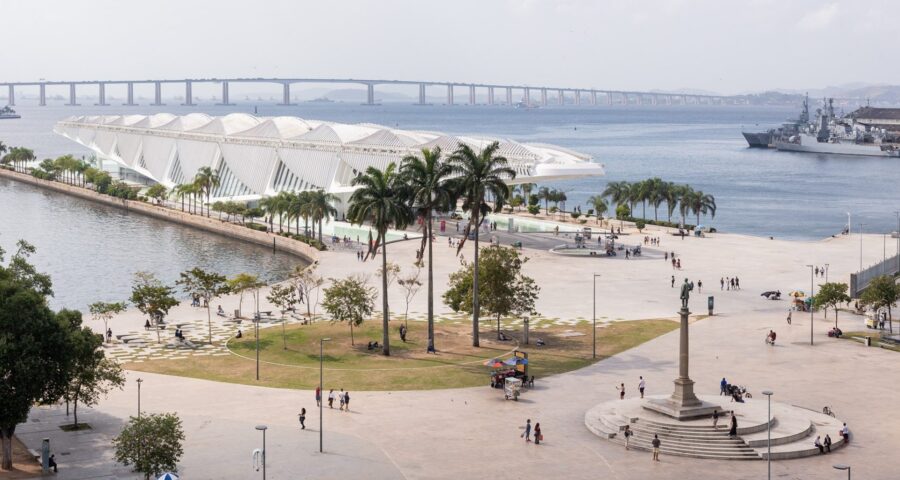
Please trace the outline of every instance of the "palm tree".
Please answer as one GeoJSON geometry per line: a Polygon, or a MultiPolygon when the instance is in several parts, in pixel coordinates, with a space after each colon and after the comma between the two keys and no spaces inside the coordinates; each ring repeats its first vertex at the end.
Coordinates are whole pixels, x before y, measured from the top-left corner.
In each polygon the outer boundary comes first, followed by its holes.
{"type": "Polygon", "coordinates": [[[0,141],[0,155],[2,155],[8,152],[8,146],[2,141],[0,141]]]}
{"type": "Polygon", "coordinates": [[[683,199],[682,202],[686,202],[686,210],[696,214],[697,221],[696,225],[700,225],[700,218],[701,214],[705,215],[709,213],[713,219],[715,217],[716,207],[715,200],[713,196],[709,194],[705,194],[699,190],[690,190],[683,199]]]}
{"type": "Polygon", "coordinates": [[[449,178],[452,174],[452,167],[441,158],[442,153],[439,146],[431,150],[423,149],[420,157],[415,155],[407,155],[402,160],[400,172],[403,177],[403,181],[409,189],[409,199],[419,215],[424,218],[423,233],[423,250],[426,242],[428,249],[428,271],[427,328],[428,346],[434,347],[433,270],[432,234],[433,230],[433,212],[447,212],[455,205],[455,198],[449,178]]]}
{"type": "Polygon", "coordinates": [[[515,179],[516,171],[508,166],[508,161],[505,157],[495,156],[500,144],[495,141],[477,153],[467,145],[461,144],[449,159],[452,169],[452,173],[458,176],[454,181],[455,192],[463,199],[462,209],[470,213],[471,220],[466,230],[463,242],[474,225],[475,231],[474,239],[473,298],[473,346],[479,347],[479,320],[480,308],[478,279],[479,281],[479,226],[491,209],[485,200],[486,194],[490,194],[494,200],[493,212],[499,212],[509,195],[509,187],[505,181],[515,179]]]}
{"type": "Polygon", "coordinates": [[[617,206],[628,202],[630,191],[629,183],[626,181],[615,181],[607,184],[607,186],[601,194],[602,197],[610,199],[617,206]]]}
{"type": "Polygon", "coordinates": [[[664,196],[666,185],[659,177],[654,177],[645,181],[646,185],[646,198],[654,208],[654,221],[658,221],[658,209],[665,198],[664,196]]]}
{"type": "MultiPolygon", "coordinates": [[[[208,205],[210,202],[211,192],[221,184],[221,179],[218,170],[213,170],[210,166],[205,166],[200,168],[194,178],[194,182],[199,186],[199,193],[206,196],[207,202],[208,205]]],[[[207,209],[207,216],[209,216],[209,209],[207,209]]]]}
{"type": "MultiPolygon", "coordinates": [[[[390,163],[384,171],[369,166],[363,175],[353,178],[352,185],[359,187],[351,194],[348,215],[351,222],[360,225],[369,220],[379,234],[373,253],[374,255],[380,245],[382,256],[382,273],[387,271],[386,232],[391,225],[398,229],[403,229],[413,221],[412,211],[406,201],[405,187],[396,171],[396,164],[390,163]]],[[[383,355],[390,356],[389,333],[388,274],[382,276],[383,304],[383,355]]]]}
{"type": "Polygon", "coordinates": [[[597,223],[599,224],[603,214],[608,210],[608,205],[606,199],[601,195],[591,196],[588,200],[588,202],[593,208],[596,214],[597,223]]]}
{"type": "Polygon", "coordinates": [[[545,204],[545,212],[550,208],[548,204],[550,199],[552,195],[551,191],[548,187],[544,186],[539,188],[538,193],[538,197],[543,200],[544,200],[545,204]]]}
{"type": "Polygon", "coordinates": [[[533,189],[537,186],[533,183],[522,183],[519,187],[523,195],[524,205],[531,205],[529,203],[533,189]]]}
{"type": "Polygon", "coordinates": [[[172,188],[171,193],[176,199],[180,199],[181,203],[181,210],[184,211],[185,209],[185,196],[188,194],[187,189],[187,184],[179,184],[172,188]]]}
{"type": "Polygon", "coordinates": [[[340,202],[340,199],[336,196],[320,189],[315,191],[310,192],[309,201],[307,204],[307,210],[314,225],[318,221],[318,240],[322,244],[322,225],[323,219],[329,219],[337,215],[337,211],[333,204],[340,202]]]}
{"type": "Polygon", "coordinates": [[[309,230],[308,226],[309,218],[307,205],[309,202],[311,191],[303,191],[292,194],[288,200],[288,204],[286,209],[288,213],[288,221],[292,219],[296,221],[296,226],[298,234],[300,234],[300,219],[304,219],[304,236],[309,236],[309,230]]]}
{"type": "Polygon", "coordinates": [[[671,222],[671,218],[678,205],[678,204],[683,192],[683,186],[675,184],[671,182],[666,182],[662,192],[667,205],[667,210],[668,222],[671,222]]]}

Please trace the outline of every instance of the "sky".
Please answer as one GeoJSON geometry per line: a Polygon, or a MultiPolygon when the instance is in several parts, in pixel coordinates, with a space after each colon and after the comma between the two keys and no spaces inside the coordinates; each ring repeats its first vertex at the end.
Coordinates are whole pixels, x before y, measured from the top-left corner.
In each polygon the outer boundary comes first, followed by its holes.
{"type": "Polygon", "coordinates": [[[779,88],[799,90],[860,82],[870,84],[898,83],[900,64],[889,59],[900,23],[900,1],[728,0],[314,0],[0,0],[0,81],[186,78],[191,77],[335,77],[446,81],[627,90],[700,90],[726,94],[753,92],[779,88]]]}

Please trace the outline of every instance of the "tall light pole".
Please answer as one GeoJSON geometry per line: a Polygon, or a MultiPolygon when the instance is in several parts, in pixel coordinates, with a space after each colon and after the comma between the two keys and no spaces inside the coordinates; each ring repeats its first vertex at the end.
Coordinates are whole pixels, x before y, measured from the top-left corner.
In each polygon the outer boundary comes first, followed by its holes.
{"type": "Polygon", "coordinates": [[[814,286],[814,265],[805,265],[810,268],[810,277],[811,281],[810,288],[810,303],[809,307],[810,315],[810,343],[811,347],[814,343],[813,336],[813,308],[814,286]]]}
{"type": "Polygon", "coordinates": [[[825,263],[825,278],[826,282],[824,283],[828,283],[828,278],[829,264],[827,263],[825,263]]]}
{"type": "Polygon", "coordinates": [[[320,338],[320,345],[320,400],[319,404],[320,410],[320,427],[319,432],[320,442],[320,453],[323,453],[323,413],[324,411],[323,406],[325,402],[324,374],[323,361],[323,352],[324,342],[332,340],[329,338],[320,338]]]}
{"type": "Polygon", "coordinates": [[[864,223],[859,223],[859,229],[858,234],[860,238],[860,251],[859,268],[859,272],[862,272],[863,260],[862,262],[863,248],[863,229],[864,223]]]}
{"type": "Polygon", "coordinates": [[[255,326],[256,359],[256,379],[258,382],[260,378],[259,373],[259,357],[260,353],[259,342],[259,324],[261,319],[259,309],[259,302],[260,286],[257,285],[254,296],[255,302],[255,309],[256,311],[254,320],[255,326]]]}
{"type": "Polygon", "coordinates": [[[767,447],[768,451],[767,456],[768,480],[771,480],[771,397],[773,394],[773,392],[769,390],[764,390],[762,393],[767,396],[768,402],[767,432],[767,447]]]}
{"type": "Polygon", "coordinates": [[[896,216],[898,221],[897,238],[897,271],[900,272],[900,211],[895,211],[896,216]]]}
{"type": "Polygon", "coordinates": [[[596,360],[596,279],[601,275],[594,273],[593,276],[593,320],[592,343],[592,358],[596,360]]]}
{"type": "Polygon", "coordinates": [[[143,381],[141,378],[136,379],[136,380],[138,391],[138,418],[142,417],[141,416],[141,385],[143,381]]]}
{"type": "Polygon", "coordinates": [[[267,479],[266,478],[266,435],[267,425],[256,425],[255,430],[262,431],[263,437],[262,462],[263,480],[267,479]]]}
{"type": "Polygon", "coordinates": [[[849,465],[843,464],[836,464],[838,465],[833,465],[833,468],[839,470],[846,470],[848,474],[847,479],[851,480],[851,468],[849,465]]]}

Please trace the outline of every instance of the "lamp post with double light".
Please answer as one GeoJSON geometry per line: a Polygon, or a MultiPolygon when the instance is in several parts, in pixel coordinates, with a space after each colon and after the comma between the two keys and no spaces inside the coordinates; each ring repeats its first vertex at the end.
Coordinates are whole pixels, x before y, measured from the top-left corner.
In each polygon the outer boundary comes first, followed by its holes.
{"type": "Polygon", "coordinates": [[[596,333],[597,327],[596,323],[597,319],[596,312],[596,279],[602,275],[594,273],[593,276],[593,318],[592,341],[592,358],[596,360],[596,333]]]}
{"type": "Polygon", "coordinates": [[[263,480],[266,480],[266,435],[267,425],[256,425],[255,429],[262,432],[263,442],[261,457],[262,468],[263,474],[263,480]]]}
{"type": "Polygon", "coordinates": [[[323,357],[324,342],[332,340],[326,337],[320,339],[320,393],[320,399],[319,403],[320,411],[320,421],[319,438],[320,442],[319,449],[321,454],[323,451],[323,414],[324,410],[323,407],[325,400],[324,371],[323,364],[324,364],[323,357]]]}
{"type": "Polygon", "coordinates": [[[839,470],[846,470],[847,472],[847,480],[851,480],[851,468],[849,465],[843,464],[837,464],[832,466],[834,467],[832,468],[839,470]]]}

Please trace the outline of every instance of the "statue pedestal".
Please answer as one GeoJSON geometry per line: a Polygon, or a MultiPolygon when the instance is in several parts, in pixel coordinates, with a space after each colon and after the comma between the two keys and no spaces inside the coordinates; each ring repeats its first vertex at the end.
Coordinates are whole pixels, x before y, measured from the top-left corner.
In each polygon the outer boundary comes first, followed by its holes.
{"type": "Polygon", "coordinates": [[[652,399],[644,403],[643,408],[661,413],[679,420],[712,415],[715,410],[721,410],[720,406],[700,400],[694,393],[693,388],[694,383],[689,377],[689,351],[688,318],[690,313],[684,305],[679,312],[681,318],[680,333],[679,366],[679,377],[674,380],[675,387],[672,395],[665,399],[652,399]]]}

